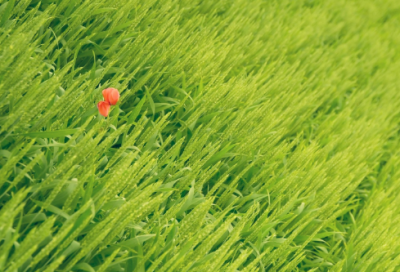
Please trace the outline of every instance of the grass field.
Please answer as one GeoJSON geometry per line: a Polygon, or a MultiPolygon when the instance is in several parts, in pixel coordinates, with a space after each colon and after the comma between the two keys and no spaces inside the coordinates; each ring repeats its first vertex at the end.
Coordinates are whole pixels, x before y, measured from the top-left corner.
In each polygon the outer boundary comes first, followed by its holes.
{"type": "Polygon", "coordinates": [[[400,1],[393,0],[43,0],[0,0],[0,271],[11,272],[53,271],[216,272],[294,271],[377,272],[400,271],[400,1]],[[102,89],[116,87],[122,96],[107,118],[100,115],[96,105],[102,98],[102,89]]]}

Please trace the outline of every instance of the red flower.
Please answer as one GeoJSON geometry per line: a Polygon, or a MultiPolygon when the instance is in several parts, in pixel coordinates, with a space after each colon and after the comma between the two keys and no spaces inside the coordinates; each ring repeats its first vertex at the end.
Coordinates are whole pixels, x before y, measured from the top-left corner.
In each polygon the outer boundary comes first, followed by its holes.
{"type": "Polygon", "coordinates": [[[108,102],[104,101],[100,101],[97,105],[99,111],[101,115],[104,115],[102,116],[107,117],[109,113],[110,108],[110,104],[108,102]]]}
{"type": "Polygon", "coordinates": [[[119,99],[120,95],[117,89],[113,88],[107,88],[102,91],[103,96],[105,101],[109,103],[111,105],[116,105],[119,99]]]}

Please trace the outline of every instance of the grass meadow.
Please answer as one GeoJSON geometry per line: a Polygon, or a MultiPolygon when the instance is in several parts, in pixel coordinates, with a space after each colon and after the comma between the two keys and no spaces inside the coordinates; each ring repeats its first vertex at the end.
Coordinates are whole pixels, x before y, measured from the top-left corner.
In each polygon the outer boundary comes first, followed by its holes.
{"type": "Polygon", "coordinates": [[[400,271],[400,0],[40,0],[0,0],[0,271],[11,272],[89,271],[128,272],[269,272],[278,271],[385,272],[400,271]],[[118,89],[121,97],[105,118],[95,105],[103,99],[102,90],[110,87],[118,89]]]}

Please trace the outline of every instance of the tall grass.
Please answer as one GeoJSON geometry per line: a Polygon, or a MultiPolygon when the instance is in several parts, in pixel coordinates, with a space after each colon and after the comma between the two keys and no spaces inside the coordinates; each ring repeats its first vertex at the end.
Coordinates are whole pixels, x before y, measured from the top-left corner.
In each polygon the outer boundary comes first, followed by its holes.
{"type": "Polygon", "coordinates": [[[400,2],[396,0],[301,0],[297,1],[129,0],[2,0],[0,9],[0,271],[158,271],[243,271],[400,271],[400,134],[400,2]],[[106,119],[99,114],[95,104],[102,99],[101,91],[108,86],[119,89],[122,97],[106,119]]]}

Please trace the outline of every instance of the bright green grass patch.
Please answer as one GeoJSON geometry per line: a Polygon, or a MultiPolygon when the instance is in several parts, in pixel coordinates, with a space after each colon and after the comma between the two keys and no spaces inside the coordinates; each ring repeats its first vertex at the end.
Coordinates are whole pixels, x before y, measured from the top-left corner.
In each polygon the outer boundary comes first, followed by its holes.
{"type": "Polygon", "coordinates": [[[0,1],[0,271],[157,271],[247,271],[398,271],[400,267],[400,134],[400,2],[396,0],[364,0],[236,1],[76,0],[0,1]],[[106,119],[99,115],[95,104],[102,99],[101,91],[108,87],[119,88],[122,97],[106,119]]]}

